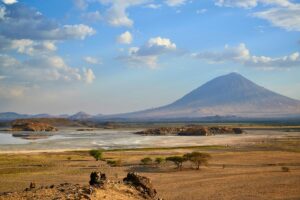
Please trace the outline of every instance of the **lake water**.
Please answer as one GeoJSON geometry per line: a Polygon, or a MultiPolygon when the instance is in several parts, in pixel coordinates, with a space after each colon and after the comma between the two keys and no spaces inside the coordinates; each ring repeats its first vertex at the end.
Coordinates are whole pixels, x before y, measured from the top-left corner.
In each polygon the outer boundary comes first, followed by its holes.
{"type": "Polygon", "coordinates": [[[138,130],[106,130],[82,131],[70,130],[66,129],[53,133],[39,133],[17,132],[8,132],[0,131],[0,152],[19,151],[42,151],[65,150],[75,150],[99,148],[109,149],[128,148],[157,147],[193,146],[204,145],[220,145],[233,144],[249,141],[256,138],[275,137],[280,137],[287,133],[272,131],[253,131],[240,135],[227,135],[205,136],[144,136],[132,134],[138,130]]]}

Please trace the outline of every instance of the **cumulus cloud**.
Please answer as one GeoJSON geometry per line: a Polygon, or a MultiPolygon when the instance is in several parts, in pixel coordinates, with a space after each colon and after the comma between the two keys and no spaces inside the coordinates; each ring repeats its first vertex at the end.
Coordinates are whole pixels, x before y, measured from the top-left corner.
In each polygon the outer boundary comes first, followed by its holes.
{"type": "Polygon", "coordinates": [[[83,60],[88,63],[91,64],[101,64],[102,63],[100,59],[94,57],[88,56],[86,57],[84,57],[83,60]]]}
{"type": "Polygon", "coordinates": [[[102,4],[106,5],[110,5],[110,6],[106,12],[106,16],[105,16],[108,23],[113,26],[122,26],[131,27],[133,24],[134,23],[132,19],[129,18],[127,11],[127,9],[133,6],[141,5],[146,3],[149,1],[147,0],[125,0],[127,1],[121,0],[99,0],[102,4]]]}
{"type": "Polygon", "coordinates": [[[169,6],[174,7],[175,6],[179,6],[185,4],[185,2],[188,0],[166,0],[165,3],[169,6]]]}
{"type": "Polygon", "coordinates": [[[3,0],[1,1],[5,4],[11,5],[9,4],[14,4],[18,2],[17,0],[3,0]]]}
{"type": "Polygon", "coordinates": [[[174,52],[176,49],[176,44],[174,43],[169,39],[168,38],[156,37],[157,38],[153,38],[149,39],[147,43],[140,47],[133,47],[129,48],[127,56],[122,56],[118,58],[124,61],[125,61],[131,65],[138,66],[146,66],[153,69],[157,67],[157,63],[159,56],[169,53],[174,52]]]}
{"type": "Polygon", "coordinates": [[[58,40],[79,39],[83,39],[96,33],[93,28],[83,24],[67,25],[60,26],[56,21],[50,20],[46,18],[39,12],[33,8],[29,8],[23,5],[19,4],[18,5],[6,7],[6,12],[4,20],[0,20],[0,35],[7,38],[12,39],[20,39],[43,40],[58,40]]]}
{"type": "Polygon", "coordinates": [[[243,8],[248,9],[256,7],[260,4],[264,5],[268,7],[261,11],[255,12],[253,14],[254,17],[260,18],[268,21],[274,26],[285,29],[289,31],[300,31],[300,3],[294,3],[288,0],[216,0],[215,3],[217,6],[234,7],[239,7],[243,8]]]}
{"type": "MultiPolygon", "coordinates": [[[[0,54],[0,72],[2,76],[8,77],[5,80],[12,83],[23,82],[34,84],[35,83],[39,83],[52,82],[57,83],[57,81],[64,81],[68,82],[75,81],[86,81],[86,71],[90,71],[87,73],[90,75],[92,71],[91,69],[85,69],[81,70],[78,68],[69,67],[61,57],[53,55],[54,56],[46,55],[32,57],[23,61],[19,61],[15,58],[11,56],[4,54],[0,54]]],[[[89,78],[89,84],[93,80],[89,78]]]]}
{"type": "Polygon", "coordinates": [[[125,32],[121,34],[121,35],[117,37],[117,42],[123,44],[131,44],[133,39],[133,38],[132,34],[128,31],[125,32]]]}
{"type": "Polygon", "coordinates": [[[55,21],[47,18],[35,9],[27,7],[25,4],[18,4],[10,6],[4,4],[0,6],[0,99],[15,99],[19,97],[23,97],[25,93],[32,92],[33,85],[39,85],[40,87],[51,86],[55,87],[56,85],[80,83],[92,83],[95,78],[94,72],[89,68],[83,68],[73,67],[67,64],[64,59],[57,54],[57,43],[72,39],[83,39],[96,33],[93,28],[83,24],[66,25],[62,25],[55,21]]]}
{"type": "Polygon", "coordinates": [[[95,76],[92,70],[90,69],[83,69],[84,73],[84,78],[85,82],[89,84],[93,82],[96,77],[95,76]]]}
{"type": "MultiPolygon", "coordinates": [[[[134,25],[134,21],[129,17],[129,13],[126,11],[130,8],[135,6],[144,5],[149,8],[156,9],[162,6],[160,4],[156,4],[151,0],[97,0],[102,4],[108,6],[109,6],[105,13],[105,21],[107,21],[110,25],[119,27],[120,26],[131,27],[134,25]]],[[[181,5],[182,5],[188,0],[165,0],[164,3],[169,6],[173,7],[181,5]]]]}
{"type": "Polygon", "coordinates": [[[247,67],[253,67],[265,69],[273,69],[280,68],[284,69],[289,68],[296,67],[300,65],[300,53],[296,52],[286,56],[278,57],[260,56],[252,55],[249,49],[242,43],[237,46],[233,47],[226,45],[223,51],[215,52],[204,52],[196,53],[192,54],[193,57],[199,59],[207,61],[209,63],[218,63],[231,62],[241,64],[247,67]]]}

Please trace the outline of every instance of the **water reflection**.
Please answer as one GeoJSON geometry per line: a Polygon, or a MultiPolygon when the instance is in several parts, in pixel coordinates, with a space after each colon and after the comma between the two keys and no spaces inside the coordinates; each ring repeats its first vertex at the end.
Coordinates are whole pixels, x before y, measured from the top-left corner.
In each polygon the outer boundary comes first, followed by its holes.
{"type": "Polygon", "coordinates": [[[13,133],[12,136],[17,138],[21,138],[27,140],[32,140],[47,139],[53,136],[53,134],[37,133],[13,133]]]}

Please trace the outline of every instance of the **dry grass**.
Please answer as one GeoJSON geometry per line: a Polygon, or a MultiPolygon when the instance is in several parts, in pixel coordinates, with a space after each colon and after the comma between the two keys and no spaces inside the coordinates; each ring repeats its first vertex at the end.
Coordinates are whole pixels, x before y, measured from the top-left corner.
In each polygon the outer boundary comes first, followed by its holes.
{"type": "Polygon", "coordinates": [[[255,145],[237,149],[233,148],[207,147],[202,149],[198,147],[188,148],[177,148],[129,150],[109,151],[104,153],[104,158],[116,160],[121,159],[124,166],[120,167],[110,167],[103,162],[97,162],[85,152],[45,153],[17,154],[0,154],[0,192],[11,191],[20,191],[29,185],[30,182],[35,182],[38,186],[45,185],[58,184],[66,182],[83,184],[87,184],[90,172],[96,170],[106,172],[109,178],[115,180],[120,180],[125,176],[128,171],[137,171],[144,175],[151,178],[155,187],[158,191],[159,195],[165,199],[178,200],[217,199],[300,199],[300,153],[297,151],[290,151],[290,148],[295,148],[299,142],[299,138],[293,138],[287,142],[279,140],[268,143],[264,143],[264,147],[255,145]],[[175,170],[171,163],[164,164],[159,168],[154,166],[150,167],[140,166],[138,164],[143,157],[166,157],[172,155],[181,155],[194,150],[199,150],[203,152],[209,152],[212,156],[208,167],[202,167],[201,171],[191,170],[191,163],[185,163],[185,169],[180,172],[175,170]],[[282,167],[289,167],[289,173],[282,172],[282,167]],[[268,149],[268,145],[272,145],[272,148],[268,149]]]}

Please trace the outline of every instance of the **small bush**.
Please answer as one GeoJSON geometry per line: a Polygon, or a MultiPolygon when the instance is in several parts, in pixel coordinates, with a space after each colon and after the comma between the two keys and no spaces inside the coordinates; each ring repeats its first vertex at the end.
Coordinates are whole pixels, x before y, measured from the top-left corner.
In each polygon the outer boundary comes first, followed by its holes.
{"type": "Polygon", "coordinates": [[[97,160],[95,161],[97,161],[101,160],[103,155],[103,151],[101,150],[90,150],[89,154],[97,160]]]}
{"type": "Polygon", "coordinates": [[[142,159],[141,158],[141,162],[143,165],[147,165],[152,164],[152,159],[150,157],[146,157],[142,159]]]}
{"type": "Polygon", "coordinates": [[[72,160],[72,157],[67,157],[67,160],[70,160],[68,161],[72,160]]]}
{"type": "Polygon", "coordinates": [[[165,159],[161,157],[157,157],[155,160],[155,162],[158,166],[159,165],[163,162],[164,162],[165,159]]]}
{"type": "Polygon", "coordinates": [[[287,167],[281,167],[282,172],[289,172],[291,170],[287,167]]]}

